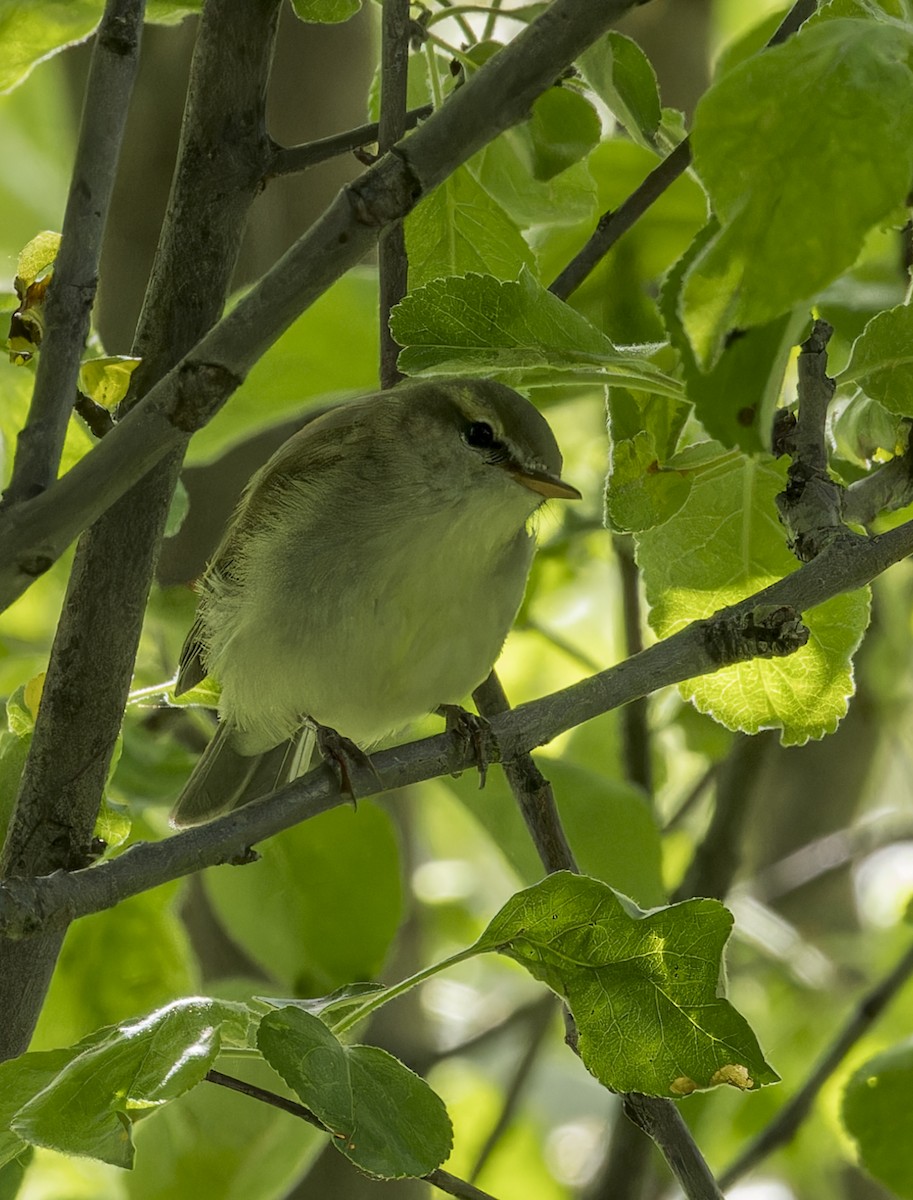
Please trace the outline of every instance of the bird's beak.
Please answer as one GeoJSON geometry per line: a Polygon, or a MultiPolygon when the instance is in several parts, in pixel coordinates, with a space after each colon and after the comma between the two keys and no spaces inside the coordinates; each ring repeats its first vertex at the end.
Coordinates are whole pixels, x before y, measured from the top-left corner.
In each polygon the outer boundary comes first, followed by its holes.
{"type": "Polygon", "coordinates": [[[516,481],[531,490],[538,493],[547,498],[560,498],[574,500],[581,499],[582,495],[580,491],[557,476],[548,472],[525,466],[515,466],[508,466],[509,472],[516,481]]]}

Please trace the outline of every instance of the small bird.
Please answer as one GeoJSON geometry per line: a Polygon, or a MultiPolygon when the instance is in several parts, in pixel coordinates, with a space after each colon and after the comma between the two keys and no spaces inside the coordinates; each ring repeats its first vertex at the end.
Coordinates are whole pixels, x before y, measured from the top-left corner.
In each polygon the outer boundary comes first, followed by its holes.
{"type": "Polygon", "coordinates": [[[490,672],[521,603],[535,547],[528,520],[547,498],[579,499],[581,493],[560,478],[562,457],[548,422],[528,400],[500,383],[482,379],[411,380],[328,411],[294,434],[252,479],[203,578],[197,616],[182,651],[176,694],[180,695],[210,674],[221,686],[218,729],[189,778],[171,815],[174,825],[192,825],[265,794],[307,768],[316,730],[328,727],[366,750],[433,710],[462,701],[490,672]]]}

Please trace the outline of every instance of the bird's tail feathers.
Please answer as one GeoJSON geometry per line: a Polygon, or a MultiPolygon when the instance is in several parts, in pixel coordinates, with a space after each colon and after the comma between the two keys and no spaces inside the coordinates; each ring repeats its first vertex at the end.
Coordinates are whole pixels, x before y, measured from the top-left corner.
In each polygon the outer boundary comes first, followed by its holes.
{"type": "Polygon", "coordinates": [[[305,772],[309,766],[315,740],[313,730],[306,726],[297,734],[260,755],[241,755],[230,743],[230,726],[221,721],[214,735],[204,750],[175,804],[170,817],[172,826],[183,827],[197,825],[269,793],[305,772]]]}

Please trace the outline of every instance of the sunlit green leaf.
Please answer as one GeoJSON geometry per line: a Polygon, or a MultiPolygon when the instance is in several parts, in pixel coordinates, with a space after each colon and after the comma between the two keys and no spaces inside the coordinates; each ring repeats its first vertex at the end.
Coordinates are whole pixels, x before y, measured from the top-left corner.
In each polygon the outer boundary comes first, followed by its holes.
{"type": "Polygon", "coordinates": [[[740,331],[729,339],[712,365],[700,364],[682,322],[679,305],[680,290],[691,266],[718,231],[717,221],[710,221],[667,275],[662,288],[661,307],[672,342],[681,354],[688,399],[694,404],[696,415],[709,435],[729,447],[738,447],[747,452],[770,451],[773,417],[781,392],[784,374],[792,349],[808,324],[808,313],[801,308],[761,325],[740,331]]]}
{"type": "Polygon", "coordinates": [[[609,392],[608,417],[610,440],[610,461],[605,493],[606,519],[614,529],[628,531],[644,530],[665,521],[683,504],[691,485],[692,472],[668,466],[689,409],[686,405],[670,403],[664,398],[630,392],[626,389],[613,387],[609,392]]]}
{"type": "Polygon", "coordinates": [[[361,8],[361,0],[292,0],[292,5],[296,14],[301,21],[311,23],[337,23],[346,21],[356,14],[361,8]]]}
{"type": "Polygon", "coordinates": [[[588,877],[559,872],[511,898],[477,942],[478,949],[499,951],[518,962],[568,1001],[578,1029],[580,1058],[604,1085],[616,1091],[676,1096],[725,1083],[747,1091],[778,1079],[765,1061],[749,1025],[719,993],[722,951],[732,928],[732,915],[715,900],[699,899],[645,913],[605,885],[588,877]]]}
{"type": "Polygon", "coordinates": [[[243,1006],[203,999],[189,999],[176,1002],[142,1019],[97,1032],[69,1050],[30,1053],[0,1065],[0,1089],[12,1132],[27,1142],[72,1154],[83,1155],[128,1168],[133,1162],[130,1120],[144,1110],[166,1103],[203,1079],[221,1045],[220,1032],[225,1025],[234,1039],[244,1039],[248,1016],[243,1006]]]}
{"type": "MultiPolygon", "coordinates": [[[[798,565],[786,547],[784,531],[778,519],[774,498],[785,486],[785,464],[731,454],[695,479],[684,506],[664,524],[638,536],[638,556],[650,606],[650,624],[662,638],[758,591],[796,569],[798,565]]],[[[837,597],[803,615],[811,634],[809,643],[787,659],[757,659],[729,667],[682,685],[682,693],[729,728],[753,734],[763,728],[779,728],[784,744],[800,744],[833,731],[845,712],[853,687],[852,658],[869,620],[869,590],[862,589],[837,597]]]]}
{"type": "Polygon", "coordinates": [[[419,203],[405,221],[406,246],[409,259],[409,281],[413,289],[433,278],[477,272],[489,274],[501,279],[515,279],[523,265],[532,266],[533,257],[516,224],[505,210],[465,167],[461,167],[419,203]]]}
{"type": "Polygon", "coordinates": [[[692,137],[695,166],[708,189],[721,229],[691,266],[685,281],[682,313],[695,353],[703,366],[714,362],[729,332],[770,320],[808,299],[854,262],[867,232],[905,200],[913,170],[913,76],[906,62],[913,36],[866,20],[836,20],[815,26],[735,68],[710,89],[697,106],[692,137]]]}
{"type": "Polygon", "coordinates": [[[642,355],[617,348],[587,320],[542,287],[524,270],[517,281],[502,282],[484,274],[435,280],[409,294],[391,313],[391,329],[396,340],[405,347],[399,358],[400,369],[409,374],[447,375],[488,373],[502,378],[522,376],[528,381],[560,383],[566,381],[610,382],[674,396],[679,395],[679,385],[642,355]]]}
{"type": "Polygon", "coordinates": [[[33,283],[53,265],[59,252],[61,234],[53,231],[43,231],[30,240],[19,254],[16,273],[17,283],[24,289],[33,283]]]}
{"type": "Polygon", "coordinates": [[[661,105],[655,72],[643,51],[633,40],[615,31],[610,31],[580,56],[579,63],[584,77],[633,139],[646,146],[652,146],[659,127],[661,116],[661,105]]]}
{"type": "Polygon", "coordinates": [[[876,315],[866,326],[864,331],[854,344],[849,363],[838,379],[839,383],[855,383],[870,397],[892,412],[905,417],[913,417],[913,306],[900,305],[876,315]]]}
{"type": "Polygon", "coordinates": [[[138,358],[126,356],[110,356],[96,359],[90,359],[82,363],[79,374],[78,387],[96,403],[108,409],[116,407],[127,394],[132,374],[141,360],[138,358]]]}
{"type": "Polygon", "coordinates": [[[452,1145],[452,1129],[443,1104],[425,1082],[384,1050],[365,1045],[344,1046],[317,1017],[291,1006],[266,1015],[261,1022],[257,1041],[264,1056],[333,1134],[332,1144],[368,1174],[386,1179],[427,1175],[445,1160],[452,1145]]]}
{"type": "Polygon", "coordinates": [[[38,62],[74,43],[85,39],[97,25],[104,8],[104,0],[44,0],[40,3],[23,4],[20,0],[0,0],[0,92],[8,91],[24,80],[38,62]]]}

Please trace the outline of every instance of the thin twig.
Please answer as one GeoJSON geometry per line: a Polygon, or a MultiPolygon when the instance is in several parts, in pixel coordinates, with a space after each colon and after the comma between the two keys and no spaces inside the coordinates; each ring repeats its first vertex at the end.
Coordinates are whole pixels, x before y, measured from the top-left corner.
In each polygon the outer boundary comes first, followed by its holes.
{"type": "Polygon", "coordinates": [[[741,861],[739,850],[742,833],[756,795],[758,779],[763,762],[772,747],[776,745],[776,733],[768,730],[752,736],[738,734],[729,753],[716,774],[716,800],[713,817],[707,832],[698,844],[686,875],[672,897],[675,902],[696,896],[711,897],[723,900],[728,892],[741,861]]]}
{"type": "MultiPolygon", "coordinates": [[[[410,30],[410,0],[383,0],[381,39],[381,83],[378,146],[381,155],[387,153],[402,137],[405,131],[410,30]]],[[[380,346],[379,376],[382,388],[391,387],[404,377],[396,365],[401,347],[393,339],[389,325],[390,313],[407,292],[408,266],[403,220],[390,223],[381,233],[378,246],[380,346]]]]}
{"type": "Polygon", "coordinates": [[[792,460],[787,475],[787,487],[775,498],[780,517],[788,533],[788,544],[801,562],[809,561],[837,537],[854,537],[843,523],[843,487],[829,474],[826,435],[827,411],[835,390],[834,380],[827,374],[827,345],[834,330],[827,322],[817,319],[807,339],[802,343],[798,360],[798,419],[789,439],[789,450],[792,460]]]}
{"type": "MultiPolygon", "coordinates": [[[[608,211],[599,218],[594,233],[582,249],[549,286],[549,291],[565,300],[578,288],[624,233],[630,229],[688,167],[691,161],[690,139],[686,137],[672,152],[651,171],[641,184],[617,209],[608,211]]],[[[768,47],[779,44],[791,36],[816,9],[818,0],[797,0],[768,42],[768,47]]]]}
{"type": "MultiPolygon", "coordinates": [[[[741,615],[784,608],[802,612],[838,595],[859,588],[913,551],[913,520],[875,538],[831,546],[814,560],[767,588],[711,618],[695,622],[623,663],[554,693],[490,718],[494,761],[510,759],[590,719],[655,690],[715,671],[737,658],[719,659],[720,637],[711,630],[740,622],[741,615]]],[[[245,859],[249,847],[345,801],[331,771],[320,769],[245,807],[157,843],[137,843],[115,859],[83,870],[37,878],[9,879],[0,885],[0,933],[18,938],[112,906],[127,897],[209,866],[245,859]]],[[[477,756],[459,738],[446,734],[375,753],[361,794],[365,796],[472,768],[477,756]]],[[[743,652],[746,659],[758,655],[746,647],[743,652]]]]}
{"type": "Polygon", "coordinates": [[[477,1155],[469,1176],[471,1183],[476,1180],[510,1125],[534,1066],[545,1044],[546,1037],[557,1010],[558,1003],[555,997],[547,996],[548,1004],[533,1010],[527,1031],[527,1041],[523,1052],[515,1065],[510,1079],[505,1087],[501,1109],[495,1122],[477,1155]]]}
{"type": "Polygon", "coordinates": [[[438,20],[451,18],[456,20],[468,44],[472,44],[477,40],[473,30],[463,13],[463,6],[459,5],[460,11],[451,11],[455,8],[453,0],[438,0],[442,7],[441,11],[430,16],[424,27],[429,28],[435,23],[435,18],[438,20]]]}
{"type": "MultiPolygon", "coordinates": [[[[304,144],[288,147],[275,146],[263,177],[267,179],[301,172],[347,153],[378,142],[379,126],[376,121],[336,134],[304,144]]],[[[433,113],[433,105],[427,104],[407,111],[403,132],[408,131],[433,113]]]]}
{"type": "Polygon", "coordinates": [[[210,1068],[205,1077],[206,1081],[260,1101],[305,1121],[321,1131],[326,1131],[326,1127],[312,1111],[300,1103],[256,1085],[210,1068]]]}
{"type": "Polygon", "coordinates": [[[907,447],[904,452],[849,486],[843,494],[843,516],[845,521],[855,524],[868,525],[881,513],[907,507],[913,500],[913,426],[911,426],[907,447]]]}
{"type": "MultiPolygon", "coordinates": [[[[507,779],[543,865],[548,873],[565,869],[579,874],[579,869],[563,829],[551,785],[539,770],[528,750],[504,759],[502,765],[507,779]]],[[[510,706],[502,686],[493,670],[486,681],[475,690],[473,697],[481,715],[488,718],[507,712],[510,706]]]]}
{"type": "Polygon", "coordinates": [[[10,506],[39,494],[52,485],[57,476],[95,296],[101,246],[137,66],[146,0],[108,0],[94,42],[77,148],[63,223],[62,239],[46,301],[46,330],[39,354],[34,389],[27,422],[19,434],[11,480],[2,503],[10,506]]]}
{"type": "MultiPolygon", "coordinates": [[[[641,698],[624,707],[621,712],[623,762],[626,779],[642,790],[651,803],[653,799],[653,779],[648,702],[647,698],[641,698]]],[[[642,620],[639,572],[630,539],[617,537],[612,540],[616,550],[621,584],[626,658],[643,650],[642,620]]]]}
{"type": "Polygon", "coordinates": [[[791,1140],[810,1111],[822,1087],[838,1068],[855,1044],[865,1035],[913,973],[913,945],[911,945],[890,972],[860,1000],[846,1024],[819,1059],[805,1083],[770,1123],[745,1149],[723,1173],[720,1179],[721,1186],[726,1189],[777,1148],[791,1140]]]}
{"type": "MultiPolygon", "coordinates": [[[[304,1105],[263,1088],[215,1070],[210,1070],[205,1077],[206,1081],[250,1097],[304,1121],[324,1132],[332,1133],[316,1115],[304,1105]]],[[[421,1178],[441,1190],[462,1200],[496,1200],[489,1193],[481,1191],[470,1183],[445,1171],[435,1170],[421,1178]]]]}

